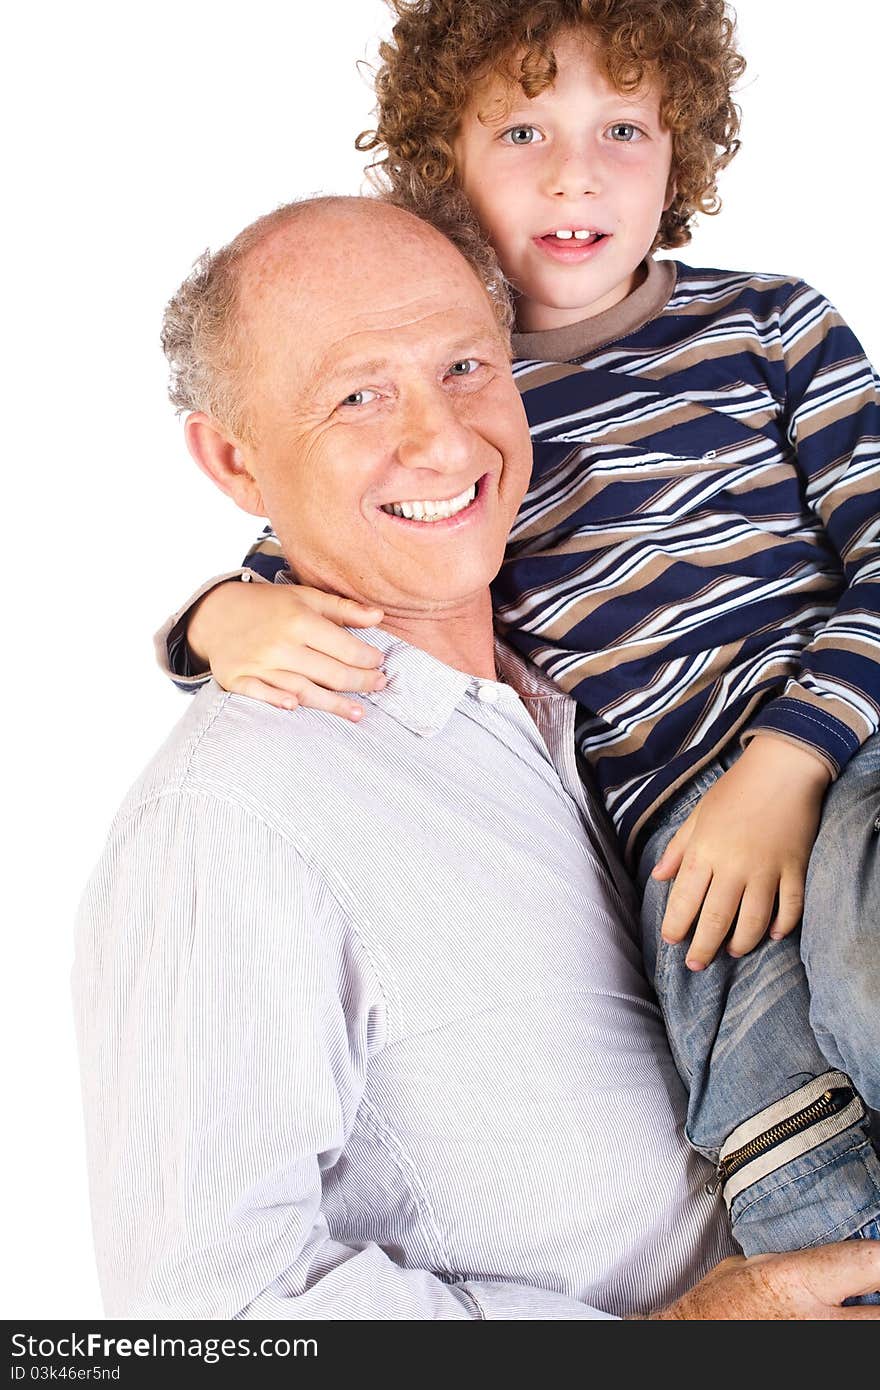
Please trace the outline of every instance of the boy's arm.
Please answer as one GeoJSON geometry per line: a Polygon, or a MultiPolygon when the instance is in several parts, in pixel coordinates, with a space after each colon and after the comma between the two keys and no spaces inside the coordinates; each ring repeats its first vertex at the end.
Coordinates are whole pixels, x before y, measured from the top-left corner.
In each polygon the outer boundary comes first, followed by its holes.
{"type": "Polygon", "coordinates": [[[191,625],[203,598],[223,584],[258,579],[274,584],[276,576],[284,570],[285,564],[281,546],[268,524],[248,550],[241,567],[215,577],[200,586],[177,612],[170,616],[155,635],[156,656],[161,669],[183,691],[194,691],[211,679],[210,662],[203,651],[192,643],[191,625]]]}
{"type": "Polygon", "coordinates": [[[286,562],[277,540],[268,526],[246,555],[243,567],[211,580],[200,587],[154,636],[159,667],[183,690],[195,690],[213,676],[222,688],[290,710],[301,706],[321,709],[356,722],[363,715],[363,706],[334,692],[380,690],[385,683],[379,651],[345,631],[344,627],[371,627],[382,621],[382,610],[284,581],[286,562]]]}
{"type": "Polygon", "coordinates": [[[194,692],[211,679],[210,662],[192,639],[192,628],[203,599],[219,591],[220,587],[243,582],[272,583],[250,569],[242,568],[216,576],[200,585],[187,599],[181,608],[169,616],[154,636],[155,655],[161,670],[183,691],[194,692]]]}
{"type": "MultiPolygon", "coordinates": [[[[675,877],[662,927],[665,940],[681,942],[700,913],[686,961],[697,970],[710,962],[736,916],[738,922],[727,950],[738,956],[751,949],[767,931],[779,938],[794,929],[802,914],[806,873],[827,788],[880,722],[880,384],[853,333],[827,301],[807,286],[798,284],[780,316],[780,338],[788,385],[788,429],[808,506],[821,522],[831,549],[828,584],[838,587],[838,564],[846,583],[833,612],[802,652],[800,667],[780,696],[764,705],[740,736],[745,750],[739,761],[706,793],[655,867],[654,876],[661,881],[675,877]]],[[[815,593],[822,603],[826,586],[819,582],[815,593]]]]}
{"type": "MultiPolygon", "coordinates": [[[[799,284],[781,314],[780,329],[788,386],[788,430],[808,507],[820,519],[830,546],[844,571],[845,586],[834,611],[803,650],[799,672],[790,679],[782,695],[765,705],[743,734],[744,743],[763,730],[797,742],[823,760],[834,778],[880,725],[880,382],[854,334],[831,305],[812,288],[799,284]]],[[[817,599],[823,601],[823,590],[817,586],[817,599]]]]}

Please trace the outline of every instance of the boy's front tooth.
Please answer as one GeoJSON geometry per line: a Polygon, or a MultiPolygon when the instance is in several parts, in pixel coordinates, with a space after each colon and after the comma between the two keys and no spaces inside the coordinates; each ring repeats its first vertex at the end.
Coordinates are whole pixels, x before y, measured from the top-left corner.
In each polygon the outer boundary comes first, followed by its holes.
{"type": "Polygon", "coordinates": [[[558,229],[555,234],[558,239],[568,240],[572,238],[573,234],[572,230],[568,229],[558,229]]]}
{"type": "Polygon", "coordinates": [[[578,239],[588,239],[592,234],[589,230],[579,230],[574,232],[574,237],[578,239]]]}

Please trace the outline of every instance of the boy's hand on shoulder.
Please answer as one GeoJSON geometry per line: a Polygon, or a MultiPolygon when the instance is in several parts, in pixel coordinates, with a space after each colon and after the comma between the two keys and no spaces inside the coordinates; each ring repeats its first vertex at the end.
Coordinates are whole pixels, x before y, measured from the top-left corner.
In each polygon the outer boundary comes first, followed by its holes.
{"type": "Polygon", "coordinates": [[[709,789],[670,842],[651,875],[660,882],[674,877],[662,926],[663,940],[678,944],[697,923],[685,960],[690,969],[699,970],[711,962],[736,922],[726,950],[739,957],[756,947],[768,931],[774,940],[788,935],[797,925],[802,915],[807,867],[818,829],[823,799],[831,776],[820,757],[782,738],[760,733],[753,738],[735,764],[709,789]]]}
{"type": "Polygon", "coordinates": [[[226,690],[291,710],[300,706],[323,710],[354,721],[361,719],[364,706],[334,692],[375,691],[385,686],[381,651],[346,632],[343,628],[377,626],[384,616],[381,610],[304,586],[229,582],[210,590],[199,603],[188,623],[187,640],[194,655],[208,666],[215,680],[226,690]]]}

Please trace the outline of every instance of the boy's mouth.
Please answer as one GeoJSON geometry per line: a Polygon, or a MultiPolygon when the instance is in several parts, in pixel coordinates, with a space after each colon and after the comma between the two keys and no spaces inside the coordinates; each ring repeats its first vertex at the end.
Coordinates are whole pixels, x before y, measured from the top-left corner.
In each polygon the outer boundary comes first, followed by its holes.
{"type": "Polygon", "coordinates": [[[586,258],[610,239],[610,235],[594,228],[569,226],[554,229],[533,238],[534,243],[556,259],[564,261],[580,261],[586,258]]]}

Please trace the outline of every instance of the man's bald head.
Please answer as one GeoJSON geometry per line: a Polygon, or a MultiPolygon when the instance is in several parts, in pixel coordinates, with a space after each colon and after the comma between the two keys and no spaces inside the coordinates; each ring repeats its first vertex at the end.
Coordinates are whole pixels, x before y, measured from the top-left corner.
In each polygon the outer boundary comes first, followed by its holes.
{"type": "MultiPolygon", "coordinates": [[[[453,248],[465,258],[488,297],[503,335],[509,334],[511,312],[504,279],[493,254],[478,232],[464,203],[448,196],[425,203],[420,215],[378,198],[320,197],[287,204],[252,223],[218,253],[205,252],[165,309],[161,343],[171,366],[170,399],[182,411],[204,411],[242,442],[253,441],[253,425],[248,412],[249,384],[257,364],[257,345],[249,329],[250,312],[281,275],[302,277],[304,288],[356,277],[359,263],[365,255],[387,258],[387,274],[392,277],[401,256],[443,257],[453,248]]],[[[309,325],[304,316],[303,335],[307,340],[309,325]]]]}

